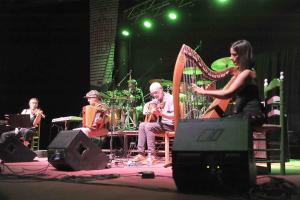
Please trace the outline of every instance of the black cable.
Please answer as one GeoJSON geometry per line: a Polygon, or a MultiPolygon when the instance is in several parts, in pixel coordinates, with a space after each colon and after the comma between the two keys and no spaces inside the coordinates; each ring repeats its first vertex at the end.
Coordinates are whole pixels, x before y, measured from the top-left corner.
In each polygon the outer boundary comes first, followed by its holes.
{"type": "Polygon", "coordinates": [[[273,177],[269,177],[271,178],[270,182],[265,183],[260,185],[258,185],[251,189],[249,194],[251,200],[293,200],[300,199],[300,195],[298,187],[293,183],[289,181],[282,178],[273,177]]]}
{"type": "MultiPolygon", "coordinates": [[[[7,165],[5,163],[1,164],[3,165],[3,167],[7,168],[12,174],[16,175],[20,174],[24,172],[23,168],[22,171],[18,171],[18,172],[13,170],[7,165]]],[[[3,169],[3,171],[4,171],[4,170],[3,169]]]]}
{"type": "MultiPolygon", "coordinates": [[[[50,164],[42,168],[36,170],[22,169],[22,171],[15,171],[11,169],[7,164],[1,163],[2,168],[6,168],[13,174],[1,174],[0,179],[1,182],[8,181],[7,179],[17,178],[18,181],[15,183],[22,183],[21,180],[32,181],[57,181],[69,183],[74,183],[96,185],[108,186],[125,187],[148,190],[152,190],[164,192],[174,192],[174,190],[166,188],[155,187],[147,186],[122,184],[104,183],[94,182],[101,180],[113,179],[122,177],[139,176],[140,172],[139,173],[135,173],[123,175],[117,174],[102,174],[94,175],[76,176],[72,176],[65,174],[60,174],[54,177],[46,178],[41,176],[48,176],[45,174],[41,174],[41,172],[45,172],[48,168],[50,164]],[[21,174],[28,170],[29,171],[36,171],[39,173],[31,174],[21,174]]],[[[296,200],[300,199],[300,195],[298,187],[293,183],[282,178],[273,177],[269,177],[271,181],[263,184],[257,185],[249,190],[249,194],[242,194],[235,196],[227,196],[227,199],[234,200],[243,200],[247,199],[254,200],[296,200]]],[[[221,185],[226,186],[222,180],[222,176],[217,179],[221,185]]],[[[159,175],[155,175],[158,177],[173,178],[169,176],[159,175]]]]}
{"type": "Polygon", "coordinates": [[[6,164],[5,163],[4,161],[1,161],[0,166],[0,174],[3,170],[4,173],[5,168],[13,174],[17,176],[22,175],[37,175],[37,174],[39,175],[44,172],[46,172],[48,168],[50,165],[50,163],[49,163],[44,167],[37,169],[32,169],[24,168],[20,168],[23,170],[19,171],[16,171],[11,168],[6,164]],[[24,174],[26,171],[35,172],[34,174],[24,174]]]}
{"type": "Polygon", "coordinates": [[[68,183],[86,184],[91,185],[111,186],[120,187],[132,188],[139,189],[154,191],[161,192],[177,192],[174,190],[166,188],[154,187],[138,185],[118,184],[109,183],[105,183],[93,182],[93,181],[110,179],[114,178],[118,178],[121,177],[120,174],[104,174],[88,176],[72,176],[66,175],[65,177],[59,178],[58,177],[62,175],[64,174],[61,174],[56,177],[50,178],[45,178],[36,176],[18,175],[12,174],[11,174],[1,177],[0,175],[0,182],[4,182],[6,180],[1,180],[1,178],[17,178],[17,182],[14,183],[24,183],[24,181],[20,182],[20,180],[24,180],[24,179],[28,181],[58,181],[68,183]]]}

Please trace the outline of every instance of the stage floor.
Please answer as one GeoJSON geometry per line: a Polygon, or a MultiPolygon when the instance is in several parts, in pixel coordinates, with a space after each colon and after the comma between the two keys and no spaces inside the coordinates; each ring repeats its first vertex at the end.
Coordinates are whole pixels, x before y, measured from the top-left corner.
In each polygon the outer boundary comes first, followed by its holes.
{"type": "MultiPolygon", "coordinates": [[[[211,194],[207,195],[197,194],[186,194],[178,193],[172,175],[172,167],[165,168],[163,160],[158,161],[154,166],[138,165],[128,166],[125,159],[116,159],[111,168],[99,170],[73,171],[60,171],[56,169],[48,163],[47,158],[36,158],[33,162],[15,163],[5,163],[1,165],[0,186],[0,200],[13,199],[81,199],[120,199],[124,200],[141,199],[145,200],[176,199],[198,199],[214,200],[227,199],[232,196],[221,194],[211,194]],[[151,171],[155,173],[155,178],[151,179],[143,179],[140,172],[146,172],[151,171]]],[[[257,185],[263,185],[269,182],[275,177],[291,183],[292,187],[296,190],[291,197],[299,200],[300,176],[300,161],[292,160],[287,165],[287,175],[283,176],[278,175],[278,165],[274,165],[274,170],[272,175],[263,175],[257,176],[257,185]]],[[[239,196],[238,199],[248,199],[246,194],[243,196],[239,196]]]]}

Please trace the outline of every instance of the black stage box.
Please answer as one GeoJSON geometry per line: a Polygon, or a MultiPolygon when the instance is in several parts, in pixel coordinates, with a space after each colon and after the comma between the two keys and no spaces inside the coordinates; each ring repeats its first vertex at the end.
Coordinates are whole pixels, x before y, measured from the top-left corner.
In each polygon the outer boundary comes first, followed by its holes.
{"type": "Polygon", "coordinates": [[[256,171],[253,153],[252,133],[248,120],[244,119],[230,118],[224,118],[220,119],[196,120],[188,120],[179,122],[174,142],[172,155],[173,159],[173,177],[179,192],[190,193],[225,192],[232,191],[237,192],[242,191],[246,191],[256,183],[256,171]]]}
{"type": "Polygon", "coordinates": [[[14,135],[11,135],[7,137],[4,142],[0,143],[0,159],[1,159],[5,162],[9,163],[12,162],[28,162],[33,161],[33,160],[36,156],[36,154],[27,147],[21,142],[19,138],[14,135]]]}
{"type": "Polygon", "coordinates": [[[82,170],[91,170],[102,169],[106,167],[108,162],[108,158],[95,143],[92,142],[90,138],[87,137],[84,133],[79,130],[70,130],[66,131],[61,131],[53,140],[48,147],[48,162],[53,165],[56,169],[65,171],[82,170]]]}

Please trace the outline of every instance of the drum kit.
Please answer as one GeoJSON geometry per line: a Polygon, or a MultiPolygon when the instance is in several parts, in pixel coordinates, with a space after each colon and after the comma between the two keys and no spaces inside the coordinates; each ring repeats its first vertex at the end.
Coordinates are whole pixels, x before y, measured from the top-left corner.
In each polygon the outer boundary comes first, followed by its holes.
{"type": "Polygon", "coordinates": [[[109,127],[111,131],[130,130],[135,130],[137,127],[137,115],[140,115],[136,113],[141,111],[142,110],[138,108],[142,106],[143,105],[137,105],[140,99],[144,98],[143,97],[137,96],[132,95],[129,90],[115,90],[111,91],[103,92],[101,94],[104,104],[105,103],[110,107],[109,122],[109,127]]]}
{"type": "MultiPolygon", "coordinates": [[[[135,130],[137,129],[138,123],[139,121],[143,121],[143,119],[139,119],[142,117],[143,104],[144,100],[143,101],[144,96],[135,94],[134,95],[130,89],[128,90],[113,90],[104,92],[100,92],[100,96],[101,96],[104,103],[110,107],[109,122],[109,127],[111,131],[135,130]]],[[[164,89],[171,93],[172,91],[172,81],[163,79],[153,79],[149,81],[149,83],[158,82],[161,84],[164,89]]]]}

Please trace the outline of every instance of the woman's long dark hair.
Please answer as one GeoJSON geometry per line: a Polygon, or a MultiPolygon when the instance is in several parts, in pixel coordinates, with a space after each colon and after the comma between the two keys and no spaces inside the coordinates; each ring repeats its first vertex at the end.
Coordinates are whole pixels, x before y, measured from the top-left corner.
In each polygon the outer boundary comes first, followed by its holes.
{"type": "Polygon", "coordinates": [[[239,65],[241,66],[239,66],[242,70],[245,69],[250,69],[252,68],[254,63],[253,56],[252,47],[250,43],[246,40],[239,40],[233,43],[232,42],[231,48],[237,52],[239,65]]]}

